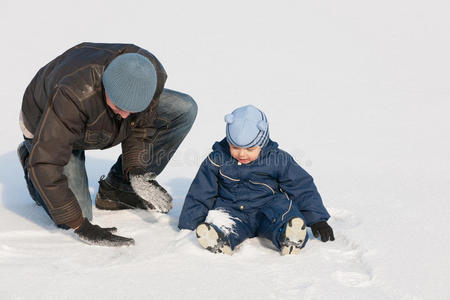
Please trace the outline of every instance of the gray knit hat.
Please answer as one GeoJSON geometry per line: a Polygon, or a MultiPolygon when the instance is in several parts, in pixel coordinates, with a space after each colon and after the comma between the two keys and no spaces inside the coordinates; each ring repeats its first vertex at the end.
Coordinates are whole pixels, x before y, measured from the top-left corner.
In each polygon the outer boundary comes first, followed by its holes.
{"type": "Polygon", "coordinates": [[[107,67],[103,74],[102,80],[106,93],[113,103],[120,109],[131,112],[141,112],[147,108],[153,98],[156,88],[157,80],[156,71],[151,61],[142,55],[135,53],[126,53],[115,58],[107,67]]]}

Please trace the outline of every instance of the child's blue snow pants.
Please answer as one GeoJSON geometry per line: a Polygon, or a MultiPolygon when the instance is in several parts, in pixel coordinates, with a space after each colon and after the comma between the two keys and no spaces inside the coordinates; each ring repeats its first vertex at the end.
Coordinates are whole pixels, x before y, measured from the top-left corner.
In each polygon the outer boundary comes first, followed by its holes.
{"type": "MultiPolygon", "coordinates": [[[[280,236],[285,227],[286,223],[291,219],[295,217],[301,217],[304,221],[304,217],[299,210],[296,204],[292,200],[288,200],[284,197],[277,197],[261,208],[247,211],[229,207],[215,207],[214,210],[224,210],[228,213],[235,223],[233,227],[233,232],[228,235],[231,248],[233,249],[247,238],[256,237],[256,236],[270,239],[277,249],[280,249],[280,236]]],[[[307,235],[303,246],[305,246],[308,239],[307,235]]]]}

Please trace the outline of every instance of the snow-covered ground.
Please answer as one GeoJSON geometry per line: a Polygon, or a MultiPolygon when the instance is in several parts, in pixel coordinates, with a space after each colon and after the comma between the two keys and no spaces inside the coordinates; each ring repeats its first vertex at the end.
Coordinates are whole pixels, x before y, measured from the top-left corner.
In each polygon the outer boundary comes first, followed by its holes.
{"type": "MultiPolygon", "coordinates": [[[[0,97],[2,106],[0,156],[0,299],[222,299],[450,299],[450,235],[447,230],[450,213],[450,5],[448,1],[357,1],[224,1],[41,1],[1,1],[0,97]],[[174,196],[174,209],[167,215],[138,211],[105,212],[94,209],[94,222],[103,226],[117,226],[120,234],[134,237],[137,245],[127,248],[108,248],[88,246],[75,239],[73,233],[57,229],[39,207],[28,196],[15,151],[21,139],[18,117],[23,91],[38,69],[66,49],[82,41],[113,42],[131,42],[150,50],[161,60],[169,75],[167,87],[189,93],[199,104],[199,113],[194,127],[159,179],[174,196]],[[312,239],[299,256],[282,258],[267,241],[256,239],[247,240],[233,256],[214,255],[200,247],[192,232],[178,232],[177,221],[189,184],[213,142],[224,136],[223,115],[238,106],[251,103],[265,110],[271,124],[271,136],[313,175],[332,217],[329,222],[335,230],[336,241],[328,244],[312,239]]],[[[98,187],[97,179],[107,172],[121,150],[117,147],[109,150],[87,152],[87,166],[93,198],[98,187]]]]}

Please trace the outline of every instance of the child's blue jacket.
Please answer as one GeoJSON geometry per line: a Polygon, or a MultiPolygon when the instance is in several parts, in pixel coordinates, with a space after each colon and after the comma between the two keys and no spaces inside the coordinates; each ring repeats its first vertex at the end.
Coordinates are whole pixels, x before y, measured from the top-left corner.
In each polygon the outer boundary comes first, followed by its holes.
{"type": "Polygon", "coordinates": [[[305,223],[309,226],[320,221],[326,221],[330,217],[324,205],[311,176],[295,162],[291,155],[278,148],[278,144],[272,140],[262,149],[258,159],[248,164],[240,164],[231,156],[226,138],[213,144],[213,150],[203,162],[187,194],[179,220],[178,228],[194,230],[200,223],[204,222],[209,210],[219,208],[232,208],[243,211],[252,211],[263,208],[272,201],[292,201],[298,208],[305,218],[305,223]]]}

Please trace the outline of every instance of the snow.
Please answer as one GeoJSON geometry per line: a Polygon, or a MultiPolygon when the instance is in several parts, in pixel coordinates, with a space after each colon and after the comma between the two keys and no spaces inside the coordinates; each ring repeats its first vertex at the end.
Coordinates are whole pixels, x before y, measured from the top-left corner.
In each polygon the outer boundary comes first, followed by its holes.
{"type": "Polygon", "coordinates": [[[225,235],[227,235],[232,234],[230,233],[236,234],[235,230],[234,230],[236,223],[239,219],[235,217],[231,217],[229,213],[226,210],[222,209],[215,209],[209,211],[205,221],[207,223],[216,225],[225,235]]]}
{"type": "MultiPolygon", "coordinates": [[[[0,93],[4,113],[0,119],[0,299],[73,299],[86,298],[143,299],[450,299],[450,263],[449,258],[450,236],[446,231],[450,214],[450,140],[449,135],[450,87],[450,6],[448,1],[330,1],[229,1],[221,3],[209,1],[161,1],[157,3],[134,1],[80,1],[63,3],[44,0],[40,1],[2,1],[0,5],[2,46],[0,58],[0,93]],[[20,103],[25,88],[40,67],[68,48],[82,41],[131,42],[148,49],[160,59],[169,74],[167,87],[190,94],[198,102],[199,114],[192,130],[158,180],[173,196],[173,208],[167,215],[139,210],[112,212],[93,210],[95,224],[118,227],[118,234],[133,237],[137,243],[134,247],[112,248],[89,246],[77,240],[71,232],[55,228],[42,209],[36,206],[28,195],[15,151],[21,137],[19,126],[20,103]],[[312,238],[299,256],[281,257],[268,241],[256,238],[247,241],[231,256],[211,254],[198,244],[194,232],[177,230],[177,220],[190,183],[214,141],[221,139],[225,131],[223,116],[235,108],[251,103],[265,111],[270,123],[271,136],[312,175],[332,216],[329,222],[335,232],[336,242],[323,243],[312,238]]],[[[87,169],[93,198],[98,188],[97,178],[106,173],[120,153],[120,146],[106,151],[87,151],[87,169]]]]}

